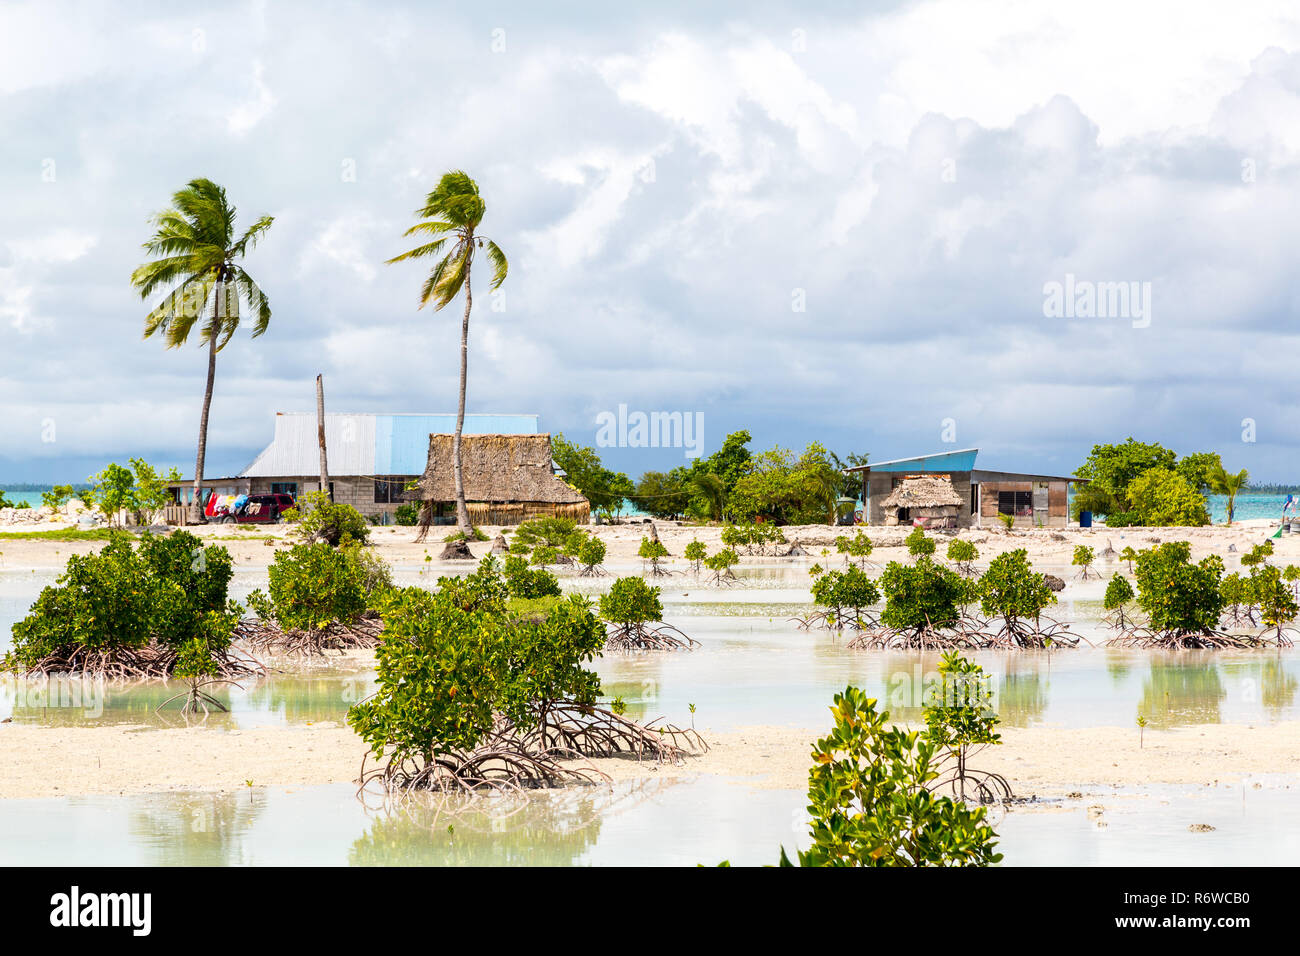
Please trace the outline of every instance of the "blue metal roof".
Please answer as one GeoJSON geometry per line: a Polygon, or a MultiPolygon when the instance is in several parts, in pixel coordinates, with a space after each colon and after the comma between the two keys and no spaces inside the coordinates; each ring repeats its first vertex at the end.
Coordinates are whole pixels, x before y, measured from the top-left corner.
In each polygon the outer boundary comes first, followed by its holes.
{"type": "Polygon", "coordinates": [[[939,473],[972,471],[979,448],[970,448],[915,457],[868,464],[851,470],[865,470],[887,472],[911,472],[920,473],[941,472],[939,473]]]}

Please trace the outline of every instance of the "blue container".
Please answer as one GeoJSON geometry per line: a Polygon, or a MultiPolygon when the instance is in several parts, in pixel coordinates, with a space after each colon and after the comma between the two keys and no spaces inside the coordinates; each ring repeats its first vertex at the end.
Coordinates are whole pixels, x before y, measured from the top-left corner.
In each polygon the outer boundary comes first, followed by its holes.
{"type": "Polygon", "coordinates": [[[1092,525],[1092,511],[1081,511],[1079,517],[1079,524],[1080,528],[1090,528],[1092,525]]]}

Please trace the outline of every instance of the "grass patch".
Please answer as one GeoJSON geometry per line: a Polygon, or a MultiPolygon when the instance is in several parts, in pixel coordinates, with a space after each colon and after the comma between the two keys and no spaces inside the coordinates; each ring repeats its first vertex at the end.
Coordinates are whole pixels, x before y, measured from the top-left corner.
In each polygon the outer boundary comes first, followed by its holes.
{"type": "Polygon", "coordinates": [[[96,528],[94,529],[57,529],[41,531],[13,532],[0,532],[0,540],[21,540],[25,539],[61,541],[106,541],[110,539],[113,532],[106,528],[96,528]]]}

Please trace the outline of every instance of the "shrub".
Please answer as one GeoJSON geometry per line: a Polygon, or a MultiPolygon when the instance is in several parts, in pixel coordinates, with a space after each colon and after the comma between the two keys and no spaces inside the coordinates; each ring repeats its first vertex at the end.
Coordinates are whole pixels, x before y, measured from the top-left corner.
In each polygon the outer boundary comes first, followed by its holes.
{"type": "Polygon", "coordinates": [[[299,498],[297,508],[287,510],[282,515],[286,520],[298,522],[297,533],[306,542],[321,541],[335,548],[348,541],[368,542],[370,532],[366,519],[351,505],[335,503],[325,492],[315,491],[307,493],[299,498]]]}
{"type": "Polygon", "coordinates": [[[144,534],[137,549],[125,533],[115,533],[99,553],[72,556],[55,585],[45,587],[25,618],[13,626],[13,646],[2,662],[5,670],[73,673],[117,677],[164,676],[173,672],[180,649],[190,641],[201,640],[215,658],[214,669],[238,669],[226,658],[232,632],[241,609],[227,600],[227,587],[233,572],[229,552],[218,546],[203,547],[201,540],[184,531],[165,538],[144,534]]]}
{"type": "Polygon", "coordinates": [[[607,546],[599,537],[591,535],[584,540],[577,551],[576,558],[583,567],[583,574],[588,575],[596,573],[605,559],[607,552],[607,546]]]}
{"type": "MultiPolygon", "coordinates": [[[[287,631],[321,632],[334,623],[349,624],[358,620],[367,608],[367,593],[362,567],[357,560],[349,560],[348,554],[323,542],[315,542],[277,551],[268,572],[270,603],[275,624],[287,631]]],[[[250,604],[260,613],[265,606],[259,597],[256,601],[250,596],[250,604]]]]}
{"type": "Polygon", "coordinates": [[[963,579],[956,573],[934,563],[928,556],[920,556],[914,565],[905,565],[890,561],[880,579],[880,585],[885,595],[886,606],[880,620],[889,627],[905,630],[919,630],[949,627],[957,623],[960,616],[959,607],[963,600],[965,585],[963,579]]]}
{"type": "MultiPolygon", "coordinates": [[[[77,497],[77,491],[70,485],[56,485],[49,491],[42,493],[42,504],[58,511],[71,500],[77,497]]],[[[6,506],[3,502],[3,492],[0,492],[0,507],[6,506]]]]}
{"type": "MultiPolygon", "coordinates": [[[[485,541],[489,540],[487,534],[476,527],[472,527],[468,540],[475,541],[485,541]]],[[[443,541],[447,543],[456,541],[467,540],[465,532],[457,530],[444,537],[443,541]]]]}
{"type": "Polygon", "coordinates": [[[986,616],[1002,616],[1007,629],[1014,631],[1019,621],[1031,619],[1036,621],[1047,606],[1056,602],[1056,596],[1047,585],[1043,575],[1032,571],[1025,549],[1018,549],[1001,554],[995,558],[980,579],[981,609],[986,616]]]}
{"type": "MultiPolygon", "coordinates": [[[[1210,523],[1203,496],[1183,476],[1172,470],[1157,467],[1143,472],[1129,484],[1126,492],[1136,523],[1146,526],[1202,526],[1210,523]]],[[[1112,524],[1108,515],[1107,524],[1112,524]]]]}
{"type": "Polygon", "coordinates": [[[638,556],[650,562],[651,571],[655,575],[664,574],[660,566],[660,561],[669,556],[667,549],[659,540],[646,537],[642,537],[638,552],[638,556]]]}
{"type": "Polygon", "coordinates": [[[557,562],[559,558],[559,549],[551,545],[539,544],[534,547],[530,560],[532,564],[544,568],[557,562]]]}
{"type": "Polygon", "coordinates": [[[1107,587],[1104,598],[1104,606],[1106,610],[1111,611],[1119,610],[1132,601],[1135,595],[1132,586],[1126,578],[1117,572],[1113,576],[1107,587]]]}
{"type": "MultiPolygon", "coordinates": [[[[797,853],[800,866],[914,866],[987,865],[999,862],[994,831],[985,823],[985,811],[932,794],[926,786],[939,776],[934,766],[937,746],[933,740],[885,724],[889,714],[876,711],[876,702],[851,685],[835,697],[832,709],[836,724],[829,735],[814,744],[808,791],[812,844],[808,851],[797,853]]],[[[782,849],[780,864],[792,865],[782,849]]]]}
{"type": "Polygon", "coordinates": [[[1283,581],[1283,574],[1280,568],[1265,565],[1254,569],[1250,573],[1249,589],[1254,604],[1259,610],[1262,622],[1267,627],[1275,629],[1280,636],[1282,629],[1295,619],[1300,610],[1291,587],[1283,581]]]}
{"type": "Polygon", "coordinates": [[[851,565],[845,569],[826,571],[817,575],[811,588],[814,604],[829,609],[828,620],[833,626],[841,626],[847,621],[855,625],[860,624],[864,610],[880,601],[880,592],[874,581],[860,568],[851,565]],[[845,614],[846,608],[851,614],[845,614]]]}
{"type": "Polygon", "coordinates": [[[542,544],[558,549],[564,546],[566,540],[577,526],[573,520],[556,516],[544,516],[526,520],[518,525],[515,532],[514,541],[522,543],[530,547],[542,544]]]}
{"type": "Polygon", "coordinates": [[[744,547],[747,553],[761,552],[769,545],[784,543],[786,539],[780,527],[771,522],[742,522],[723,526],[720,539],[725,546],[732,548],[744,547]]]}
{"type": "Polygon", "coordinates": [[[531,599],[561,595],[561,588],[555,575],[541,567],[530,567],[520,556],[508,555],[504,563],[504,575],[508,593],[513,597],[531,599]]]}
{"type": "Polygon", "coordinates": [[[394,513],[395,521],[398,526],[414,526],[419,522],[420,505],[413,503],[405,503],[398,506],[394,513]]]}
{"type": "Polygon", "coordinates": [[[847,535],[840,535],[835,540],[837,552],[846,556],[846,563],[856,558],[860,566],[864,565],[873,550],[873,545],[869,537],[859,529],[852,538],[847,535]]]}
{"type": "Polygon", "coordinates": [[[949,543],[946,554],[947,559],[956,565],[957,569],[963,574],[968,575],[974,571],[973,563],[979,558],[979,551],[973,543],[964,539],[956,538],[949,543]]]}
{"type": "Polygon", "coordinates": [[[930,789],[946,785],[961,799],[965,799],[969,787],[983,804],[1010,798],[1012,794],[1008,782],[999,775],[969,767],[969,757],[988,746],[1001,744],[1001,738],[996,729],[1000,719],[993,707],[993,694],[988,677],[980,667],[954,651],[944,654],[939,664],[940,685],[932,690],[931,697],[924,711],[928,739],[944,754],[950,764],[930,789]]]}
{"type": "Polygon", "coordinates": [[[1138,553],[1130,546],[1126,546],[1119,554],[1120,560],[1125,561],[1129,566],[1130,574],[1133,570],[1133,562],[1137,559],[1138,553]]]}
{"type": "Polygon", "coordinates": [[[711,580],[716,582],[735,581],[735,576],[731,569],[739,562],[739,555],[731,548],[725,548],[712,555],[708,556],[703,560],[704,566],[714,573],[711,580]]]}
{"type": "Polygon", "coordinates": [[[662,620],[663,611],[659,588],[650,586],[641,577],[627,577],[616,579],[609,592],[599,598],[599,612],[602,619],[613,624],[629,625],[662,620]]]}
{"type": "Polygon", "coordinates": [[[1252,546],[1251,550],[1240,557],[1240,565],[1252,568],[1267,564],[1267,558],[1274,554],[1274,545],[1272,539],[1266,539],[1263,543],[1252,546]]]}
{"type": "Polygon", "coordinates": [[[924,529],[918,526],[905,538],[909,554],[914,557],[927,556],[933,555],[936,549],[936,542],[925,535],[924,529]]]}
{"type": "Polygon", "coordinates": [[[684,555],[686,559],[690,561],[696,574],[698,574],[704,561],[707,556],[707,550],[705,545],[697,539],[694,539],[687,544],[684,550],[684,555]]]}
{"type": "Polygon", "coordinates": [[[1197,563],[1190,561],[1190,544],[1186,542],[1169,542],[1141,552],[1137,559],[1136,579],[1138,588],[1138,604],[1148,616],[1152,630],[1177,636],[1208,634],[1216,627],[1223,609],[1223,599],[1220,589],[1223,567],[1222,560],[1216,555],[1211,555],[1197,563]]]}

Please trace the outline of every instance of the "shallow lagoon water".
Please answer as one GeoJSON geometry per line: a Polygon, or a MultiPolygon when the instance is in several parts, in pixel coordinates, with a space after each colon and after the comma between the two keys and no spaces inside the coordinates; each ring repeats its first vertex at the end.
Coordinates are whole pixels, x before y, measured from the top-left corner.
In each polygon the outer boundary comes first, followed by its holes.
{"type": "MultiPolygon", "coordinates": [[[[807,845],[806,795],[794,790],[755,790],[738,781],[703,776],[679,782],[653,780],[535,795],[524,800],[467,810],[418,803],[399,810],[367,809],[348,785],[222,793],[186,793],[9,801],[0,820],[0,864],[91,865],[603,865],[668,866],[708,864],[762,865],[776,863],[781,845],[790,853],[807,845]]],[[[1291,865],[1300,849],[1300,809],[1293,790],[1186,786],[1106,791],[1050,809],[1012,810],[995,820],[1005,866],[1137,865],[1157,859],[1170,866],[1291,865]],[[1199,823],[1215,827],[1210,833],[1188,830],[1199,823]],[[1105,807],[1099,818],[1087,811],[1092,805],[1105,807]]]]}
{"type": "MultiPolygon", "coordinates": [[[[675,783],[654,781],[535,797],[516,813],[367,813],[350,786],[253,790],[236,794],[194,793],[8,801],[0,818],[0,859],[5,862],[266,863],[523,863],[622,864],[767,863],[805,838],[804,794],[796,791],[752,789],[742,783],[704,776],[675,783]]],[[[790,619],[808,611],[806,561],[793,568],[742,568],[737,588],[710,588],[686,574],[662,580],[665,618],[703,643],[691,653],[608,655],[597,663],[607,694],[623,696],[631,716],[687,723],[694,703],[696,724],[721,731],[758,724],[823,727],[832,694],[852,682],[881,698],[897,720],[918,720],[938,654],[848,650],[844,638],[824,630],[803,630],[790,619]]],[[[1048,652],[983,652],[973,655],[992,677],[996,707],[1007,726],[1133,726],[1139,712],[1157,729],[1216,723],[1263,724],[1300,718],[1300,653],[1289,651],[1159,653],[1086,647],[1048,652]]],[[[1297,807],[1293,790],[1169,787],[1094,799],[1058,813],[1010,812],[997,825],[1009,863],[1087,864],[1092,863],[1290,863],[1296,855],[1297,807]],[[1104,802],[1107,827],[1098,827],[1083,807],[1104,802]],[[1188,833],[1190,823],[1210,823],[1213,833],[1188,833]]],[[[284,674],[215,691],[231,713],[213,715],[208,726],[239,728],[345,719],[347,708],[373,690],[372,674],[353,662],[284,674]]],[[[150,727],[176,726],[176,718],[156,715],[155,707],[180,686],[114,685],[74,689],[0,678],[0,718],[44,724],[118,722],[150,727]]],[[[0,570],[0,644],[53,574],[0,570]]],[[[1072,585],[1052,613],[1095,641],[1100,637],[1100,584],[1072,585]]],[[[238,599],[266,581],[264,568],[237,570],[231,593],[238,599]]],[[[595,594],[610,582],[564,577],[566,587],[595,594]]],[[[431,585],[437,575],[399,568],[399,581],[431,585]]]]}

